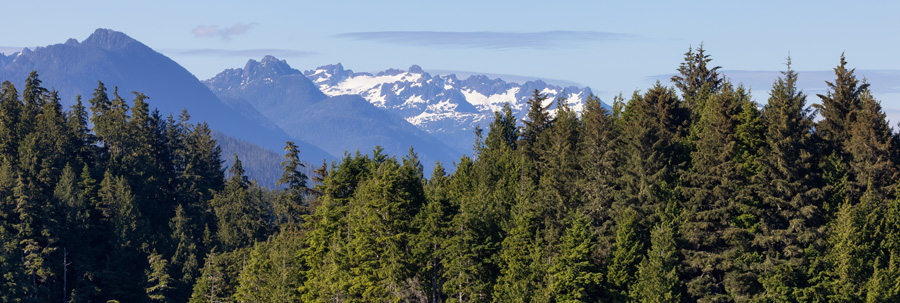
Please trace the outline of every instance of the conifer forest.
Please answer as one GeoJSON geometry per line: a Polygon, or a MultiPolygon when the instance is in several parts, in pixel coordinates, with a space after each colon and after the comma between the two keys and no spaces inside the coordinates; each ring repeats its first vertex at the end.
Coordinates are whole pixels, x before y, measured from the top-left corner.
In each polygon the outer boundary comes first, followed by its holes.
{"type": "Polygon", "coordinates": [[[140,92],[121,92],[100,82],[92,94],[64,109],[56,92],[43,87],[37,70],[18,88],[4,81],[0,101],[0,302],[900,302],[900,141],[868,85],[841,56],[825,94],[805,95],[789,62],[768,90],[752,91],[729,80],[701,47],[687,52],[671,80],[614,99],[611,108],[592,96],[580,112],[535,90],[525,117],[516,117],[507,103],[486,129],[477,129],[471,154],[425,173],[413,146],[406,155],[389,155],[380,150],[348,152],[340,160],[304,168],[302,149],[286,141],[278,188],[264,188],[248,178],[240,158],[223,154],[206,123],[191,120],[188,111],[175,116],[152,110],[152,100],[140,92]],[[235,159],[230,167],[223,167],[223,156],[235,159]]]}

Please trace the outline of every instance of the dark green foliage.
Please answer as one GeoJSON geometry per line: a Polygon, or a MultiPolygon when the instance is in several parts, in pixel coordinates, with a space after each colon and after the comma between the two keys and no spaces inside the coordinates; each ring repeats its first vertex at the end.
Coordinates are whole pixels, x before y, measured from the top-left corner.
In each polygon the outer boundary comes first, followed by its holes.
{"type": "Polygon", "coordinates": [[[749,207],[748,195],[745,191],[745,179],[738,161],[736,129],[739,124],[737,118],[747,97],[740,88],[736,90],[729,83],[725,83],[720,91],[711,97],[698,123],[702,131],[698,135],[692,155],[692,169],[685,175],[683,221],[680,231],[684,242],[683,249],[685,263],[684,274],[688,294],[693,302],[714,302],[727,301],[727,292],[723,283],[726,272],[733,271],[731,260],[736,257],[739,243],[749,241],[750,235],[745,229],[752,229],[752,218],[757,213],[749,207]],[[742,215],[751,222],[735,222],[742,215]]]}
{"type": "Polygon", "coordinates": [[[417,270],[417,278],[423,282],[425,294],[430,302],[440,302],[443,297],[443,275],[444,269],[440,258],[445,252],[444,244],[449,233],[448,224],[454,213],[450,200],[449,185],[450,179],[443,167],[440,163],[436,163],[432,176],[425,186],[426,203],[416,217],[413,224],[418,228],[419,232],[412,240],[413,252],[417,262],[424,265],[417,270]]]}
{"type": "Polygon", "coordinates": [[[169,272],[168,261],[162,258],[162,256],[157,253],[152,253],[148,258],[149,268],[145,273],[147,280],[147,286],[146,291],[149,298],[152,302],[169,302],[170,300],[167,295],[171,288],[172,280],[168,273],[169,272]]]}
{"type": "Polygon", "coordinates": [[[561,239],[557,249],[560,254],[556,262],[552,263],[548,270],[548,276],[545,280],[549,290],[547,298],[554,302],[587,302],[600,295],[600,288],[603,278],[597,265],[592,258],[592,254],[597,244],[597,237],[590,230],[591,223],[588,217],[578,212],[570,216],[569,225],[561,239]]]}
{"type": "Polygon", "coordinates": [[[662,222],[651,232],[651,247],[643,261],[638,265],[637,279],[631,290],[632,301],[641,302],[680,302],[682,297],[681,282],[678,277],[679,273],[678,265],[680,261],[675,242],[676,236],[673,231],[672,222],[662,222]]]}
{"type": "Polygon", "coordinates": [[[509,104],[496,113],[485,134],[479,134],[472,157],[462,157],[450,172],[439,162],[428,180],[415,150],[398,159],[377,146],[370,155],[346,154],[342,160],[313,167],[300,162],[300,148],[287,141],[284,158],[269,155],[265,170],[278,172],[280,187],[268,190],[246,176],[257,161],[230,160],[226,174],[220,144],[207,124],[191,122],[188,113],[165,118],[150,109],[149,96],[136,92],[130,102],[99,84],[90,101],[90,112],[80,101],[65,111],[56,92],[43,89],[36,73],[30,75],[21,94],[7,81],[0,90],[0,302],[19,302],[527,302],[895,302],[900,297],[900,204],[897,162],[900,146],[878,101],[842,59],[820,109],[824,118],[815,124],[791,66],[773,85],[762,111],[747,91],[724,80],[702,49],[689,51],[674,81],[682,96],[659,84],[625,102],[618,96],[611,111],[592,95],[580,114],[563,98],[552,112],[547,97],[535,91],[521,128],[509,104]]]}
{"type": "Polygon", "coordinates": [[[217,219],[216,236],[222,250],[231,251],[237,248],[249,246],[255,242],[264,239],[268,233],[267,228],[269,228],[268,219],[271,215],[271,211],[264,202],[260,190],[252,185],[245,175],[240,160],[235,157],[234,165],[228,170],[231,176],[222,191],[218,192],[209,202],[217,219]]]}
{"type": "Polygon", "coordinates": [[[820,214],[817,188],[815,136],[810,109],[806,108],[806,96],[796,87],[797,73],[791,69],[788,60],[788,70],[773,84],[768,103],[761,114],[766,125],[766,142],[762,151],[760,173],[753,178],[753,183],[760,187],[755,191],[760,203],[759,225],[753,243],[765,257],[765,261],[758,265],[759,281],[765,290],[761,296],[770,300],[792,300],[795,290],[806,285],[803,269],[807,261],[803,251],[810,246],[814,249],[820,248],[820,214]]]}
{"type": "Polygon", "coordinates": [[[679,75],[672,76],[671,80],[679,90],[681,90],[683,99],[687,106],[693,114],[693,120],[699,119],[705,109],[707,100],[713,93],[717,92],[724,80],[718,71],[722,66],[716,66],[711,68],[707,65],[712,60],[708,54],[706,54],[702,43],[695,52],[693,48],[689,48],[689,51],[684,54],[684,60],[678,69],[679,75]]]}
{"type": "Polygon", "coordinates": [[[641,96],[636,93],[629,102],[624,119],[620,138],[622,146],[618,149],[621,158],[620,173],[620,200],[615,202],[619,205],[635,205],[643,226],[647,229],[658,219],[655,214],[660,210],[664,209],[670,200],[675,198],[671,192],[675,188],[679,172],[684,169],[688,156],[685,141],[689,114],[681,101],[675,95],[674,91],[657,84],[641,96]]]}
{"type": "Polygon", "coordinates": [[[617,153],[617,149],[620,143],[618,121],[611,113],[604,108],[599,99],[594,96],[590,96],[585,105],[585,110],[582,116],[583,129],[579,144],[580,157],[579,161],[582,168],[582,179],[578,180],[578,186],[584,202],[584,209],[592,219],[592,224],[597,227],[599,253],[604,259],[608,258],[611,252],[611,245],[615,236],[615,222],[612,215],[618,211],[613,209],[614,201],[622,199],[615,196],[619,191],[619,181],[620,172],[618,168],[621,154],[617,153]]]}
{"type": "Polygon", "coordinates": [[[850,136],[851,124],[854,119],[853,115],[861,106],[860,97],[867,89],[869,84],[859,81],[854,74],[855,69],[847,69],[847,61],[842,53],[840,63],[834,70],[836,78],[834,82],[826,82],[829,89],[828,93],[824,95],[817,95],[823,103],[815,105],[823,119],[816,124],[816,132],[828,145],[831,150],[843,150],[843,146],[850,136]]]}
{"type": "Polygon", "coordinates": [[[635,281],[635,277],[637,272],[637,266],[644,252],[644,246],[643,239],[637,224],[637,214],[634,210],[626,209],[616,218],[617,228],[612,254],[610,258],[606,276],[609,295],[613,302],[627,302],[628,295],[631,288],[635,281]]]}

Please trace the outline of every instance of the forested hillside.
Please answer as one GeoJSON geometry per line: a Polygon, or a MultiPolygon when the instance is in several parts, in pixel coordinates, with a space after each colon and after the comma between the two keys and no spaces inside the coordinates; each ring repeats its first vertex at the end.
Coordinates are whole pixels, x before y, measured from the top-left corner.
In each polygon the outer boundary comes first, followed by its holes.
{"type": "Polygon", "coordinates": [[[20,93],[7,81],[2,86],[0,115],[0,301],[11,302],[415,302],[900,302],[900,198],[897,193],[900,140],[889,126],[878,101],[841,56],[827,94],[809,97],[802,92],[790,63],[768,92],[754,98],[741,84],[729,83],[702,48],[688,52],[670,86],[659,83],[643,92],[617,98],[609,111],[593,96],[579,115],[560,98],[555,113],[548,111],[546,96],[534,91],[525,117],[515,117],[508,105],[496,113],[488,130],[477,130],[472,154],[452,163],[437,164],[428,180],[413,148],[405,155],[387,155],[379,148],[368,154],[355,153],[322,167],[303,168],[296,145],[287,142],[280,190],[266,190],[246,178],[239,158],[225,173],[218,146],[205,123],[193,124],[186,112],[176,119],[152,112],[143,95],[136,92],[131,102],[100,84],[86,105],[80,102],[64,112],[55,93],[42,88],[35,72],[20,93]]]}

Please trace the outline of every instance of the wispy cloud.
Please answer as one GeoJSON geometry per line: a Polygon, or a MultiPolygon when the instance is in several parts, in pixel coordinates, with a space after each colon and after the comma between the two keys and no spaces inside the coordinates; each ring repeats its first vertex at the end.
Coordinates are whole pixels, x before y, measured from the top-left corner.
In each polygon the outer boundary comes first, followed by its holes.
{"type": "Polygon", "coordinates": [[[530,49],[549,49],[563,47],[569,47],[574,44],[589,42],[617,40],[635,37],[629,34],[591,31],[556,31],[534,32],[497,32],[493,31],[471,32],[408,31],[383,31],[379,32],[359,32],[339,34],[335,37],[354,40],[371,41],[403,45],[422,46],[432,46],[466,48],[503,49],[523,48],[530,49]]]}
{"type": "Polygon", "coordinates": [[[247,24],[236,24],[230,27],[221,27],[217,25],[201,25],[196,27],[192,30],[192,34],[196,37],[201,38],[209,38],[218,37],[229,42],[233,38],[231,37],[246,34],[251,29],[259,23],[252,22],[247,24]]]}
{"type": "Polygon", "coordinates": [[[243,49],[239,50],[227,49],[169,49],[167,50],[163,50],[163,52],[175,55],[194,56],[206,56],[229,57],[241,57],[245,58],[252,57],[260,57],[270,55],[277,57],[307,57],[317,54],[314,52],[283,49],[243,49]]]}

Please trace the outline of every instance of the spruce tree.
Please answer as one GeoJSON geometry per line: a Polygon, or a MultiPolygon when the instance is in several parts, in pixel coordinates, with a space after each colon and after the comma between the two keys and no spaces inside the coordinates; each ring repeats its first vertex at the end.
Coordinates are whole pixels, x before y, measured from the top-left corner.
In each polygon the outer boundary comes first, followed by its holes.
{"type": "Polygon", "coordinates": [[[636,281],[631,292],[631,299],[637,302],[681,302],[682,298],[681,282],[678,277],[679,273],[679,256],[675,241],[676,237],[670,222],[664,222],[655,227],[651,235],[651,248],[638,267],[636,281]]]}
{"type": "Polygon", "coordinates": [[[806,96],[797,87],[797,73],[790,68],[790,59],[788,59],[788,68],[773,85],[768,102],[762,114],[766,127],[766,142],[763,148],[760,173],[753,180],[754,186],[759,186],[760,213],[758,230],[755,234],[753,242],[762,252],[766,259],[756,270],[765,289],[763,296],[769,299],[791,297],[794,288],[806,284],[801,267],[806,261],[803,252],[808,247],[817,248],[821,247],[819,227],[823,224],[818,216],[815,157],[817,153],[810,109],[806,107],[806,96]]]}
{"type": "Polygon", "coordinates": [[[578,147],[580,156],[579,160],[582,170],[582,177],[579,181],[578,187],[583,196],[584,208],[592,219],[599,237],[598,246],[602,256],[608,257],[611,252],[611,246],[615,236],[615,222],[612,215],[619,211],[613,209],[613,202],[617,199],[616,194],[619,190],[618,180],[620,173],[619,169],[620,155],[616,152],[620,142],[617,120],[606,110],[597,97],[590,95],[586,101],[585,110],[582,116],[583,130],[578,147]]]}
{"type": "Polygon", "coordinates": [[[548,110],[551,104],[544,104],[548,97],[546,94],[541,94],[538,90],[534,90],[532,96],[528,101],[528,105],[529,109],[523,122],[525,126],[521,128],[519,140],[517,144],[522,156],[524,157],[523,166],[524,175],[528,177],[532,183],[537,183],[541,174],[540,167],[537,165],[545,151],[546,145],[544,132],[552,125],[554,119],[550,115],[548,110]]]}
{"type": "Polygon", "coordinates": [[[41,86],[42,81],[40,80],[36,71],[32,71],[26,80],[24,89],[22,92],[22,99],[23,105],[21,113],[21,118],[17,127],[17,131],[20,137],[23,138],[28,134],[36,130],[37,124],[37,117],[41,112],[48,90],[41,86]]]}
{"type": "Polygon", "coordinates": [[[151,302],[171,302],[167,294],[170,290],[172,280],[168,273],[168,261],[163,258],[159,253],[151,253],[148,257],[149,269],[145,271],[145,275],[147,278],[147,283],[146,292],[151,302]]]}
{"type": "Polygon", "coordinates": [[[724,281],[727,273],[735,270],[735,263],[727,260],[737,259],[741,251],[739,246],[749,240],[757,212],[753,209],[744,172],[739,161],[737,127],[741,124],[738,119],[742,105],[750,99],[740,88],[736,89],[726,82],[718,92],[710,98],[700,119],[697,123],[701,130],[695,142],[695,150],[692,154],[692,167],[685,175],[685,185],[682,189],[685,198],[682,216],[684,220],[680,229],[684,242],[682,249],[685,262],[684,275],[688,294],[692,300],[700,302],[716,302],[729,299],[730,290],[726,289],[724,281]]]}
{"type": "Polygon", "coordinates": [[[491,241],[486,241],[490,235],[486,220],[481,215],[484,206],[473,194],[472,189],[476,188],[477,181],[474,169],[474,163],[472,159],[464,156],[457,165],[457,170],[450,182],[453,207],[459,210],[450,221],[450,228],[452,232],[445,244],[445,249],[448,253],[443,255],[442,262],[445,269],[443,290],[447,297],[447,302],[473,302],[488,301],[492,283],[490,259],[496,244],[491,241]]]}
{"type": "Polygon", "coordinates": [[[299,225],[302,213],[305,212],[304,198],[308,191],[307,182],[308,177],[300,170],[306,166],[299,160],[299,149],[293,142],[288,141],[284,149],[286,153],[285,160],[282,164],[284,171],[278,182],[279,185],[286,186],[278,198],[279,203],[276,212],[279,217],[279,223],[284,224],[288,224],[299,225]]]}
{"type": "Polygon", "coordinates": [[[214,211],[217,220],[216,233],[219,242],[225,251],[230,251],[237,248],[246,247],[257,241],[264,239],[268,226],[267,221],[267,212],[258,194],[251,190],[251,184],[243,169],[241,162],[235,154],[234,164],[229,170],[230,177],[222,191],[217,193],[209,202],[214,211]]]}
{"type": "Polygon", "coordinates": [[[502,249],[498,257],[500,264],[500,275],[493,287],[493,302],[524,302],[539,301],[542,297],[540,292],[544,276],[536,266],[541,263],[541,249],[542,239],[537,232],[536,223],[537,219],[533,210],[529,209],[523,204],[518,204],[512,211],[513,218],[512,223],[513,229],[509,231],[502,243],[502,249]]]}
{"type": "Polygon", "coordinates": [[[674,84],[682,93],[682,97],[687,106],[692,113],[692,120],[696,121],[703,112],[709,97],[718,90],[721,84],[723,84],[724,78],[718,71],[722,66],[711,67],[707,65],[713,60],[706,54],[702,44],[695,50],[691,47],[684,55],[684,60],[678,69],[679,74],[672,77],[671,80],[674,84]]]}
{"type": "Polygon", "coordinates": [[[849,155],[848,172],[852,178],[848,189],[849,193],[848,200],[857,201],[865,191],[875,195],[880,199],[891,195],[890,190],[892,184],[897,177],[898,171],[891,155],[892,149],[892,131],[887,122],[885,113],[883,112],[879,103],[867,89],[859,94],[860,108],[851,115],[852,119],[846,144],[846,151],[849,155]]]}
{"type": "Polygon", "coordinates": [[[592,233],[590,220],[586,215],[577,212],[569,216],[568,226],[557,247],[559,254],[557,261],[551,264],[548,271],[548,276],[545,280],[549,291],[547,297],[551,302],[587,302],[600,295],[599,288],[603,280],[596,262],[592,257],[593,252],[597,244],[597,237],[592,233]]]}
{"type": "Polygon", "coordinates": [[[823,103],[814,105],[823,119],[816,123],[816,132],[828,145],[828,152],[834,152],[844,156],[845,150],[844,144],[850,138],[851,124],[853,120],[853,113],[860,109],[861,104],[860,99],[861,94],[867,90],[869,84],[858,80],[854,74],[855,69],[848,69],[844,55],[842,52],[839,65],[834,68],[835,78],[834,82],[826,81],[829,90],[825,95],[817,94],[823,103]]]}
{"type": "Polygon", "coordinates": [[[612,254],[608,264],[606,278],[609,295],[612,302],[628,302],[629,291],[635,282],[635,277],[637,270],[637,266],[644,251],[644,244],[638,224],[637,212],[631,209],[625,209],[619,213],[616,222],[617,229],[612,254]]]}
{"type": "Polygon", "coordinates": [[[322,192],[312,213],[304,218],[304,227],[306,234],[303,254],[307,268],[303,273],[306,279],[303,285],[299,288],[304,301],[326,300],[335,301],[348,300],[350,283],[346,271],[349,260],[348,240],[349,230],[348,214],[350,201],[361,182],[371,175],[370,167],[371,159],[358,153],[352,156],[348,154],[326,174],[319,174],[324,177],[318,190],[322,192]]]}
{"type": "Polygon", "coordinates": [[[19,125],[21,119],[22,103],[18,96],[18,93],[13,84],[8,81],[4,81],[0,87],[0,156],[7,159],[12,163],[18,156],[17,152],[21,136],[18,131],[19,125]]]}
{"type": "Polygon", "coordinates": [[[79,163],[92,163],[96,155],[94,152],[95,147],[93,144],[96,138],[91,134],[88,122],[90,117],[81,100],[80,94],[76,99],[75,103],[68,112],[66,122],[71,141],[70,145],[72,149],[69,152],[72,158],[79,163]]]}
{"type": "Polygon", "coordinates": [[[422,266],[418,269],[418,273],[430,302],[440,302],[443,298],[443,276],[444,269],[441,263],[441,256],[446,253],[444,245],[450,231],[447,226],[455,211],[451,206],[450,199],[449,187],[450,178],[439,161],[435,166],[431,176],[424,189],[426,196],[426,204],[416,216],[414,223],[419,232],[412,238],[413,253],[416,258],[416,262],[422,266]]]}
{"type": "Polygon", "coordinates": [[[643,225],[648,229],[657,218],[653,215],[660,209],[664,209],[671,199],[675,199],[672,192],[678,182],[679,172],[683,170],[688,157],[685,141],[688,113],[671,89],[666,88],[658,83],[642,96],[636,94],[629,102],[622,130],[622,147],[618,150],[622,158],[620,200],[615,203],[620,205],[636,205],[643,225]]]}

